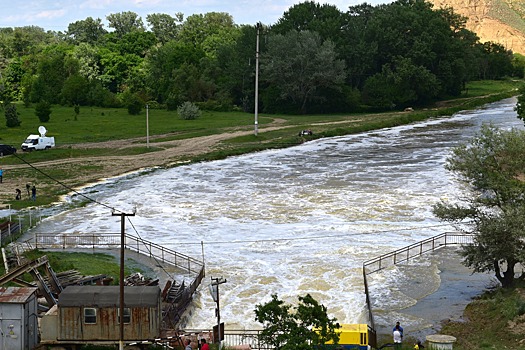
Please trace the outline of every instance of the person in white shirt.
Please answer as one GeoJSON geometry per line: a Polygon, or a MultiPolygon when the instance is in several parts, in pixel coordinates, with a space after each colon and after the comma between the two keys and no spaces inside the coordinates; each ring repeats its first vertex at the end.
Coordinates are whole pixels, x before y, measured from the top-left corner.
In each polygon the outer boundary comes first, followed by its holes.
{"type": "Polygon", "coordinates": [[[396,329],[393,333],[394,347],[396,349],[400,349],[401,347],[402,340],[402,336],[400,331],[396,329]]]}

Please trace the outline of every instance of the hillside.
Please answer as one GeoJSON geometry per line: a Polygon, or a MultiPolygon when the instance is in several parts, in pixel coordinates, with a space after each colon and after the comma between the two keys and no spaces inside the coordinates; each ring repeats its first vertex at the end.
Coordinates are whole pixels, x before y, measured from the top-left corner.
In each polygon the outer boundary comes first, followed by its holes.
{"type": "Polygon", "coordinates": [[[490,41],[499,43],[516,53],[525,54],[525,2],[522,0],[429,0],[436,8],[449,7],[453,8],[455,12],[468,18],[467,25],[468,29],[476,33],[480,38],[482,42],[490,41]]]}

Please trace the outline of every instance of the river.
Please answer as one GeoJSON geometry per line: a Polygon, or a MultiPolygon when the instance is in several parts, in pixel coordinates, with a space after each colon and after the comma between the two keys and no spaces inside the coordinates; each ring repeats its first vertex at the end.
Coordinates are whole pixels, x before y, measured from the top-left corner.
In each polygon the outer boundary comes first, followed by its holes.
{"type": "MultiPolygon", "coordinates": [[[[481,124],[490,122],[502,128],[524,127],[513,110],[515,99],[507,99],[476,110],[414,124],[348,136],[315,140],[292,148],[272,150],[215,161],[133,174],[106,181],[83,190],[84,195],[128,213],[136,207],[136,216],[130,218],[140,237],[200,259],[203,245],[208,284],[210,277],[224,277],[228,282],[220,286],[221,320],[230,328],[256,328],[254,305],[269,301],[273,293],[289,303],[296,303],[297,297],[309,293],[326,306],[330,314],[342,323],[364,322],[365,306],[362,272],[363,261],[450,230],[433,216],[430,206],[440,200],[456,198],[463,189],[443,167],[452,147],[471,138],[479,129],[481,124]]],[[[440,282],[439,264],[429,257],[416,262],[420,269],[398,267],[371,275],[369,282],[379,323],[387,325],[393,322],[391,309],[405,327],[422,328],[427,322],[420,317],[397,312],[438,289],[440,282]],[[405,293],[416,277],[420,279],[417,293],[405,293]]],[[[78,208],[65,210],[44,220],[35,229],[41,232],[120,232],[120,221],[106,207],[92,203],[78,208]]],[[[206,285],[201,288],[194,301],[194,311],[188,328],[211,328],[216,322],[213,303],[206,285]]],[[[74,202],[80,199],[75,196],[67,200],[74,202]]]]}

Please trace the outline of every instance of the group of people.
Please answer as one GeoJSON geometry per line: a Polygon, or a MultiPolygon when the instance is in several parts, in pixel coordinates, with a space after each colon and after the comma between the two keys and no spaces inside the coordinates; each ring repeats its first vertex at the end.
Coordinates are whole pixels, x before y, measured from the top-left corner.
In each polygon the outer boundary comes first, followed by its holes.
{"type": "MultiPolygon", "coordinates": [[[[28,197],[29,198],[33,201],[36,201],[36,187],[35,185],[31,186],[28,182],[28,184],[26,184],[26,188],[28,197]]],[[[20,189],[18,188],[15,189],[16,193],[15,200],[21,200],[22,196],[22,193],[20,189]]]]}
{"type": "MultiPolygon", "coordinates": [[[[209,346],[205,338],[201,338],[200,341],[201,343],[199,348],[201,349],[199,350],[209,350],[209,346]]],[[[191,345],[191,339],[189,338],[187,338],[184,340],[185,350],[193,350],[192,346],[191,345]]]]}
{"type": "MultiPolygon", "coordinates": [[[[401,327],[400,322],[396,322],[396,324],[393,329],[393,333],[394,347],[396,349],[401,349],[401,345],[403,340],[403,327],[401,327]]],[[[420,341],[419,341],[414,345],[414,349],[419,350],[419,349],[423,349],[424,347],[420,341]]]]}

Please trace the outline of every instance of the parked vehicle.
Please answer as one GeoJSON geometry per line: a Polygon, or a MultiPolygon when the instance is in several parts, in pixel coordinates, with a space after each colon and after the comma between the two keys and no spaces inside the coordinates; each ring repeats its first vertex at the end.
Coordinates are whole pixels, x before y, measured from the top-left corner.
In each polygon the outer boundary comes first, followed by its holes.
{"type": "Polygon", "coordinates": [[[28,136],[26,140],[22,143],[21,148],[24,151],[43,150],[55,147],[55,137],[49,137],[45,136],[47,132],[46,128],[43,125],[38,128],[40,135],[34,135],[32,134],[28,136]]]}
{"type": "Polygon", "coordinates": [[[11,145],[0,144],[0,156],[10,155],[16,153],[16,148],[11,146],[11,145]]]}

